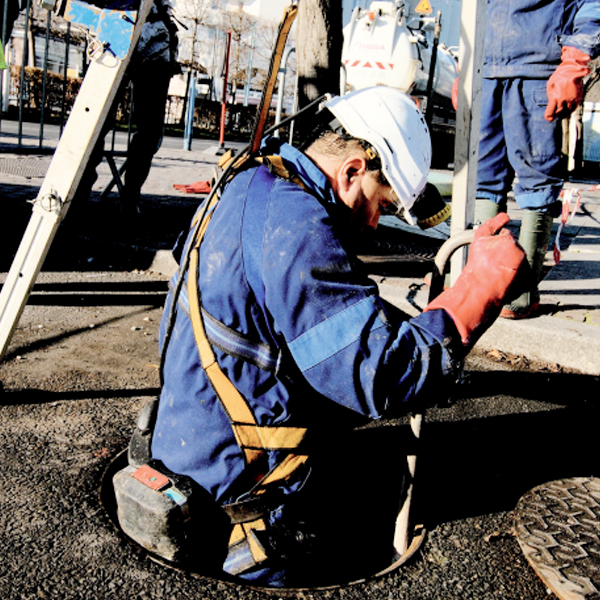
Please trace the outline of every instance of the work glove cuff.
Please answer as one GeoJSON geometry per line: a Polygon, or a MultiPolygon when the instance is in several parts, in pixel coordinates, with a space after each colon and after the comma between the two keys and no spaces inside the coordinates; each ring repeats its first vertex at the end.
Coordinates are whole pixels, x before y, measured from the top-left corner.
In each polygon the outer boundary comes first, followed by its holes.
{"type": "Polygon", "coordinates": [[[468,261],[463,271],[454,285],[435,299],[426,307],[426,311],[442,309],[452,318],[467,352],[498,316],[503,305],[506,301],[517,296],[525,287],[529,278],[529,267],[525,254],[508,230],[502,229],[509,219],[506,213],[502,213],[480,226],[475,233],[468,261]]]}
{"type": "Polygon", "coordinates": [[[551,121],[557,118],[561,118],[572,112],[583,101],[583,78],[589,74],[590,70],[588,66],[591,57],[574,47],[564,46],[561,53],[561,62],[551,76],[547,83],[548,105],[544,115],[546,120],[551,121]]]}

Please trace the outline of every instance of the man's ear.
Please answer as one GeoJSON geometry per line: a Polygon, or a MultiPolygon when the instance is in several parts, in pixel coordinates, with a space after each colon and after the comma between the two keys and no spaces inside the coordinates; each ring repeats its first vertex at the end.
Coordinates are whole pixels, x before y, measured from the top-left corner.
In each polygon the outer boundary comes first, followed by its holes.
{"type": "Polygon", "coordinates": [[[337,177],[338,189],[340,193],[349,192],[352,186],[360,180],[360,176],[365,175],[367,163],[365,159],[359,156],[353,156],[344,160],[338,172],[337,177]]]}

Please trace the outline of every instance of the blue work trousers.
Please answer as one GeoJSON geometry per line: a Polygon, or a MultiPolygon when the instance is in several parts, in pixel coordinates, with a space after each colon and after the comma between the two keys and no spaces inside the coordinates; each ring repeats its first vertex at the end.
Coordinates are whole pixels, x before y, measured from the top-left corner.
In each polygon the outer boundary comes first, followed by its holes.
{"type": "Polygon", "coordinates": [[[505,207],[507,194],[510,190],[516,175],[514,190],[515,199],[522,209],[540,210],[556,212],[558,197],[563,187],[561,154],[562,130],[560,121],[548,122],[543,118],[547,103],[546,81],[516,78],[506,79],[483,79],[482,89],[481,123],[478,168],[477,197],[491,200],[505,207]]]}

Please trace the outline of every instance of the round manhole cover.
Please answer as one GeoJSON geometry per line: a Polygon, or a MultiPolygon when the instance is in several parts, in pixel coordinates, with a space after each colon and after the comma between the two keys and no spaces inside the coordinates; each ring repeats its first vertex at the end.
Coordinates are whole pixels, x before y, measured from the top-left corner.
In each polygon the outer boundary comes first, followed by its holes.
{"type": "Polygon", "coordinates": [[[600,600],[600,478],[573,478],[550,482],[532,489],[520,499],[515,512],[516,537],[527,559],[541,579],[558,598],[573,600],[600,600]]]}

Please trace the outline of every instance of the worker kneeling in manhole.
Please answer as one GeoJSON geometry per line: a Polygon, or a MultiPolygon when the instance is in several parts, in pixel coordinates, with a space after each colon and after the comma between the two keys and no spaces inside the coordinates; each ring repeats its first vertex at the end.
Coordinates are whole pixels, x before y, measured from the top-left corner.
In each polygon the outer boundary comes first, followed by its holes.
{"type": "Polygon", "coordinates": [[[411,319],[384,301],[350,249],[357,235],[376,227],[382,211],[401,213],[410,223],[425,190],[432,144],[424,118],[409,97],[394,89],[379,86],[324,100],[314,118],[317,126],[299,149],[266,136],[259,156],[248,158],[227,181],[219,199],[209,197],[198,210],[191,231],[176,253],[181,269],[172,279],[161,326],[162,380],[161,397],[142,412],[129,449],[129,465],[114,477],[119,517],[123,530],[151,552],[201,573],[230,577],[265,586],[296,587],[322,582],[315,574],[332,574],[345,560],[366,563],[377,550],[373,545],[355,547],[361,528],[377,541],[378,508],[365,515],[360,500],[373,488],[376,465],[352,462],[369,449],[345,445],[343,433],[356,426],[356,416],[365,421],[421,410],[447,392],[456,378],[456,367],[496,317],[507,298],[519,293],[524,254],[504,226],[509,218],[502,214],[477,228],[467,264],[454,286],[434,299],[420,316],[411,319]]]}

